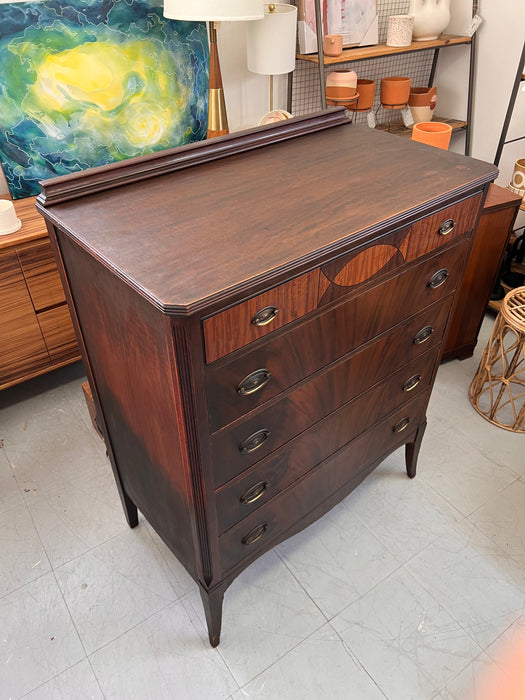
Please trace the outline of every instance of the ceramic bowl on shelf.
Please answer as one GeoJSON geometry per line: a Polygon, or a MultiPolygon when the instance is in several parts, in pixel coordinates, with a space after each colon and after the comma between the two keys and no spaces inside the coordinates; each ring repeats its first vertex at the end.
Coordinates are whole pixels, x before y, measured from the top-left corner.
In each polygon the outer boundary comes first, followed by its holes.
{"type": "Polygon", "coordinates": [[[269,112],[263,116],[259,122],[258,126],[261,126],[273,123],[292,118],[294,116],[285,110],[276,109],[269,112]]]}

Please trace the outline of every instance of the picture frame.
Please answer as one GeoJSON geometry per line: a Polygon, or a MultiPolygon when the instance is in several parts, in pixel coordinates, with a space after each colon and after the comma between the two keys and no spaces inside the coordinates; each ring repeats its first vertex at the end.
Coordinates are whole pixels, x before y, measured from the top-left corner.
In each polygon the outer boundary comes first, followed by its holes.
{"type": "MultiPolygon", "coordinates": [[[[378,23],[377,0],[320,0],[323,25],[323,35],[330,34],[341,34],[343,38],[343,47],[364,46],[378,44],[378,23]]],[[[317,49],[317,42],[315,8],[315,0],[297,0],[298,16],[298,36],[299,52],[304,54],[315,53],[317,49]]]]}

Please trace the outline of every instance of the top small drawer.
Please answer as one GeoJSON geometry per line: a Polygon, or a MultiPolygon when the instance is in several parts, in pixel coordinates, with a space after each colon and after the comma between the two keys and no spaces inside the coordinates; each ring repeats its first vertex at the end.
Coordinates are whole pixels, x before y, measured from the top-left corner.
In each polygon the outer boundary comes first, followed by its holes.
{"type": "Polygon", "coordinates": [[[279,328],[315,309],[317,305],[319,270],[314,270],[213,316],[204,321],[203,325],[207,364],[279,328]]]}
{"type": "Polygon", "coordinates": [[[448,243],[453,239],[472,230],[475,224],[481,201],[481,194],[480,194],[436,213],[418,221],[410,227],[405,240],[400,248],[407,262],[438,248],[448,243]]]}

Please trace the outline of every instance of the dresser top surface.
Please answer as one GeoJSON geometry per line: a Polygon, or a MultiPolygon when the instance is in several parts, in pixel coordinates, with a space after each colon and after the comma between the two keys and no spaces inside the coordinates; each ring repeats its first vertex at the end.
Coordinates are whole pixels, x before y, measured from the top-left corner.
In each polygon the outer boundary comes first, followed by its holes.
{"type": "Polygon", "coordinates": [[[493,165],[366,128],[342,125],[158,176],[46,207],[50,219],[82,246],[159,307],[173,313],[200,311],[221,299],[227,299],[258,284],[274,280],[351,246],[354,241],[415,214],[424,214],[455,197],[468,194],[494,178],[498,172],[493,165]]]}

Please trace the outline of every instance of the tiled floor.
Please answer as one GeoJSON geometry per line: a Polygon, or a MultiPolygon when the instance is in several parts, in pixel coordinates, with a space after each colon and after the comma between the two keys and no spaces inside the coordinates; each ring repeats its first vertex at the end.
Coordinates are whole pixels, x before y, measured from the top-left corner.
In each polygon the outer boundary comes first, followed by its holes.
{"type": "MultiPolygon", "coordinates": [[[[0,599],[0,698],[60,699],[243,700],[249,698],[280,700],[470,700],[481,700],[492,675],[507,670],[525,637],[525,437],[493,427],[471,409],[466,393],[490,330],[491,319],[486,320],[474,359],[442,365],[428,412],[429,425],[420,456],[418,475],[412,482],[405,477],[402,452],[395,453],[340,505],[314,525],[262,557],[236,580],[225,596],[222,642],[216,650],[208,646],[199,594],[192,581],[143,518],[136,529],[127,528],[103,446],[91,426],[81,393],[82,369],[77,365],[1,393],[0,398],[0,599]]],[[[504,700],[499,690],[490,700],[504,700]]]]}

